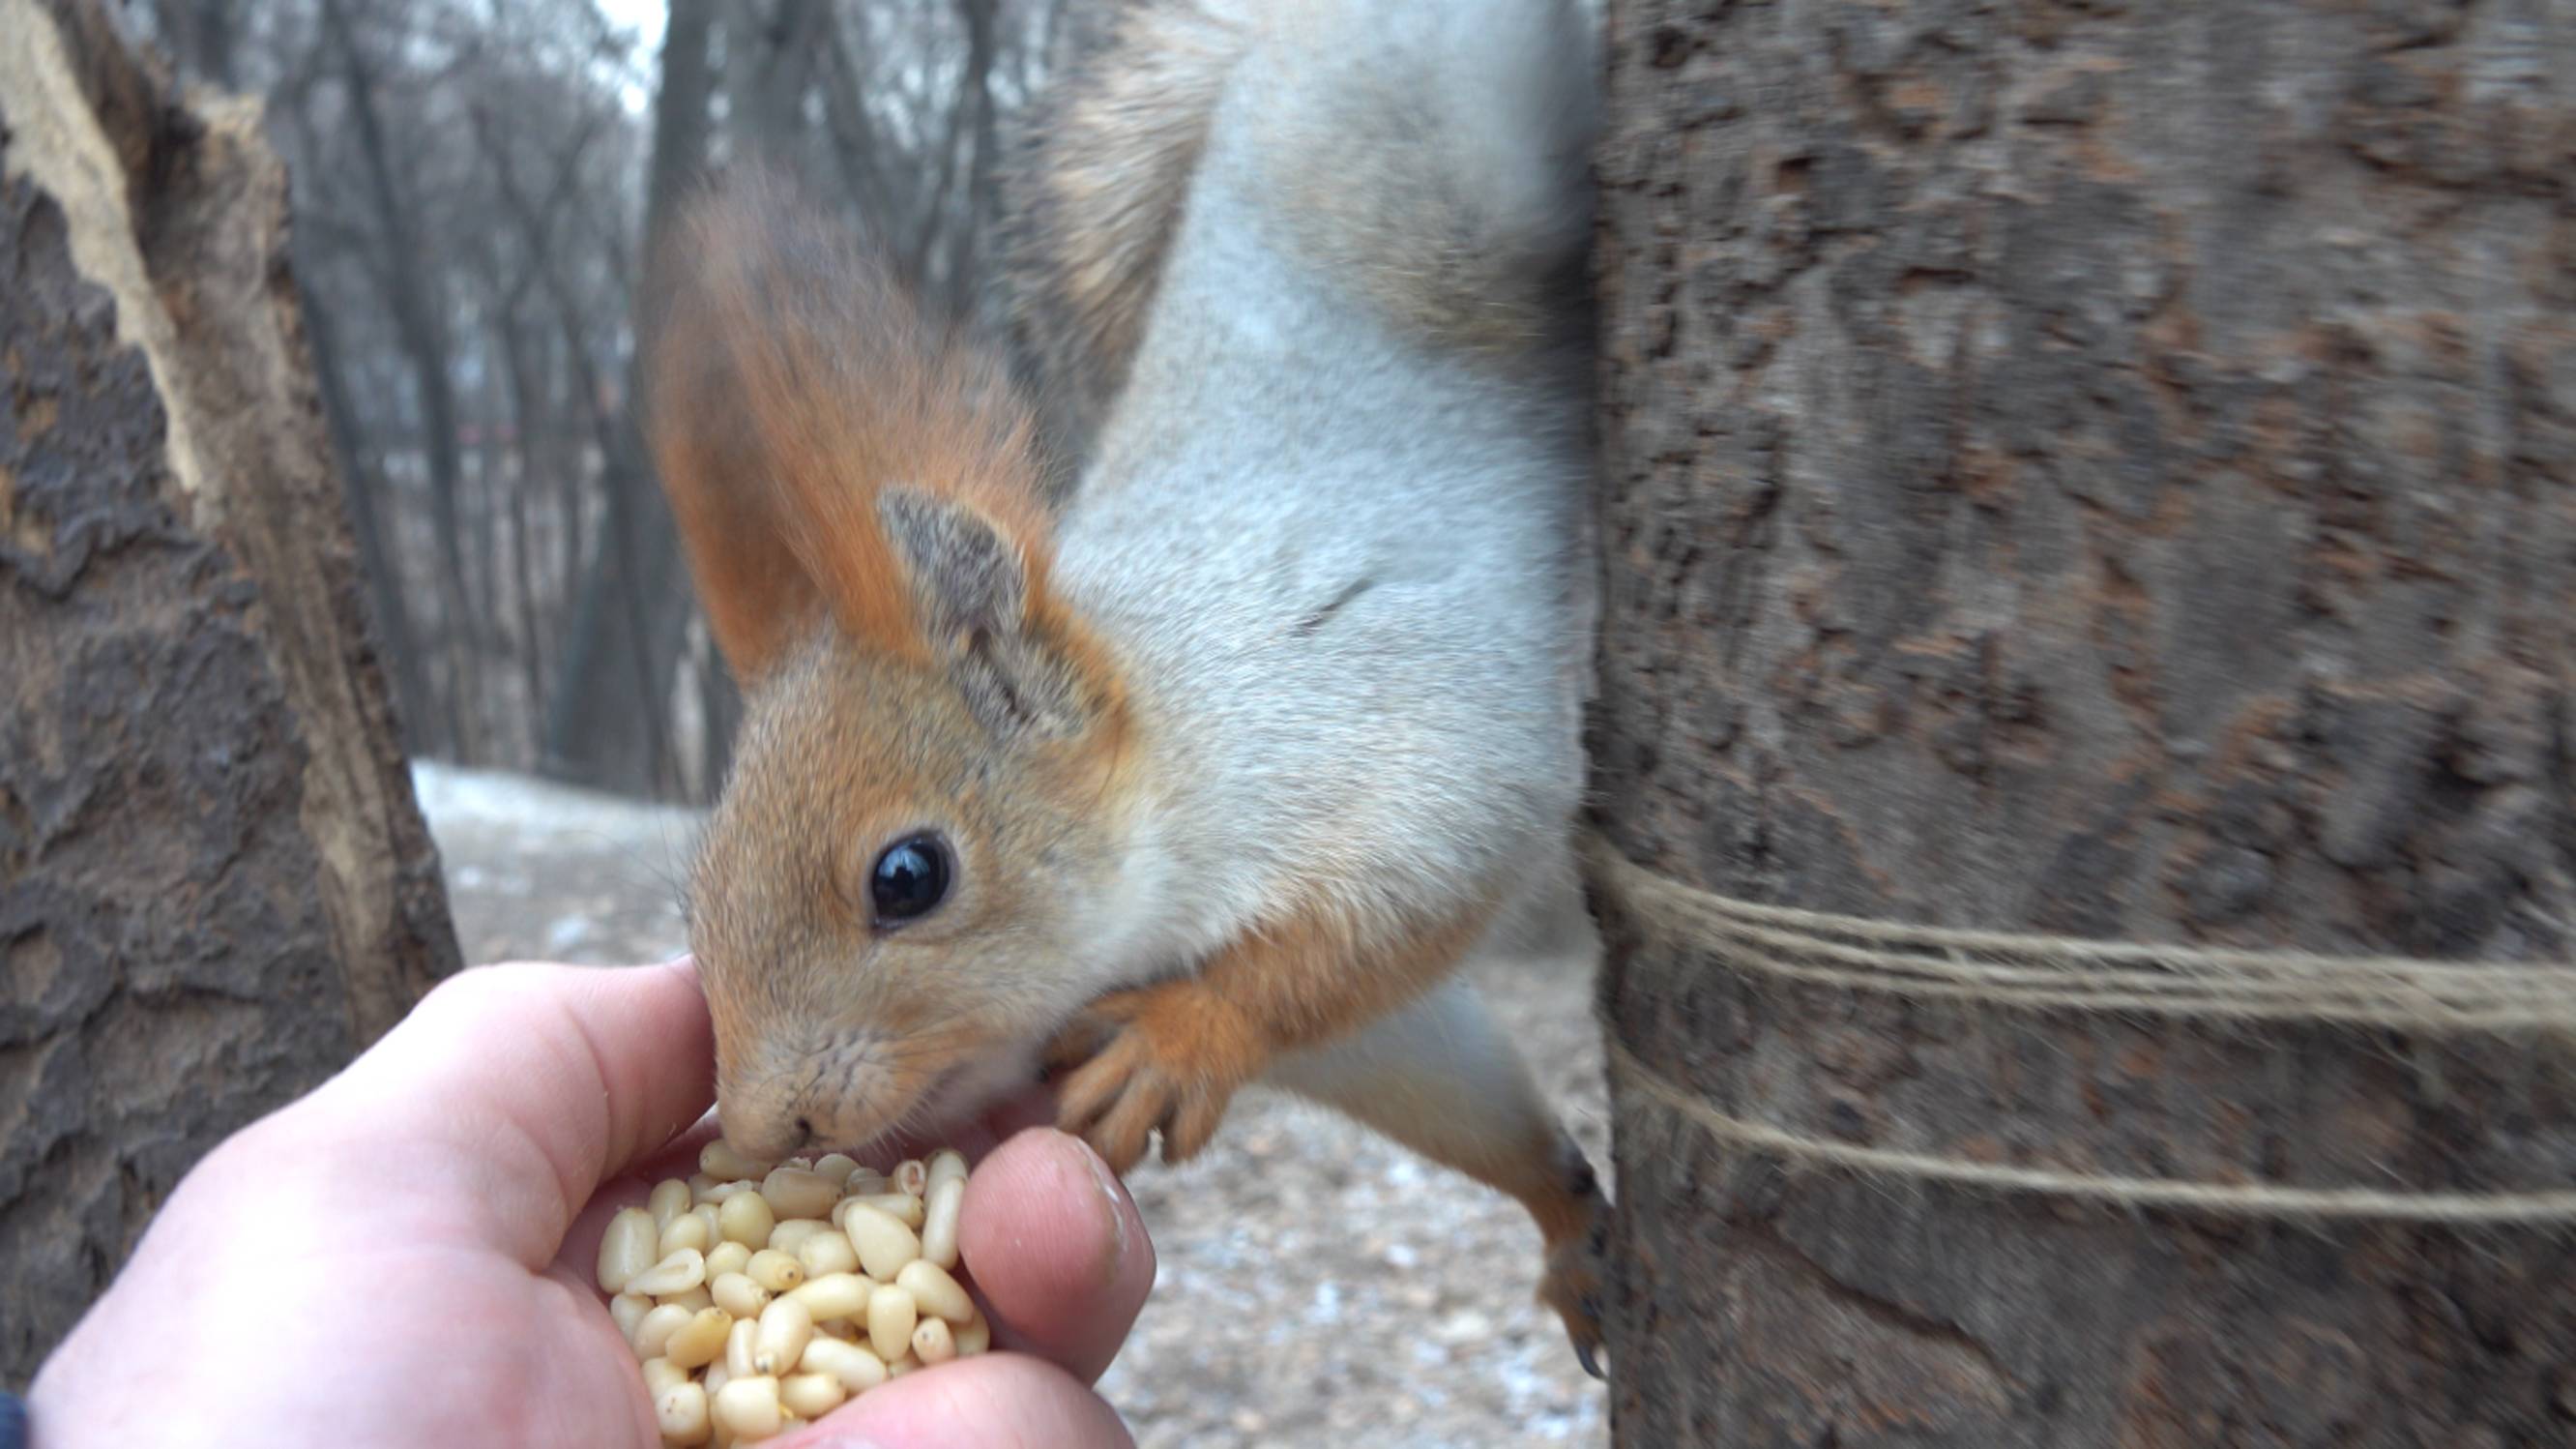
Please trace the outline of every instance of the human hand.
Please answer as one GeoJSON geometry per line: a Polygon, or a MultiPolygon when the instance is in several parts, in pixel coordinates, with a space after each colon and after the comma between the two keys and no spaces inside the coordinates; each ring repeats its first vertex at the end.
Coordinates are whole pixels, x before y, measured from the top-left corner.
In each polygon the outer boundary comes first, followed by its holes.
{"type": "MultiPolygon", "coordinates": [[[[591,1283],[599,1237],[614,1209],[642,1201],[649,1176],[673,1175],[713,1094],[710,1024],[691,966],[629,967],[494,966],[455,977],[336,1079],[218,1146],[178,1186],[117,1280],[40,1371],[29,1397],[35,1449],[128,1444],[659,1445],[637,1364],[591,1283]]],[[[1088,1147],[1049,1130],[1010,1131],[1045,1107],[1021,1101],[956,1139],[971,1155],[990,1142],[970,1177],[958,1236],[964,1264],[994,1323],[997,1351],[895,1378],[776,1445],[805,1449],[841,1444],[903,1449],[1012,1441],[1098,1447],[1131,1443],[1112,1410],[1086,1387],[1112,1359],[1153,1283],[1154,1257],[1134,1205],[1088,1147]]]]}

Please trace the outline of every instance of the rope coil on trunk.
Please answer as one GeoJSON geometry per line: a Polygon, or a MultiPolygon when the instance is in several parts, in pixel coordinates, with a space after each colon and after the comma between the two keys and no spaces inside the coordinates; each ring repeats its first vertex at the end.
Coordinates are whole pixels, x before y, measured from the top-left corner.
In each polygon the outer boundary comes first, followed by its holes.
{"type": "MultiPolygon", "coordinates": [[[[1583,868],[1593,893],[1643,945],[1704,954],[1736,973],[1909,998],[2042,1010],[2138,1013],[2197,1020],[2326,1022],[2432,1033],[2508,1033],[2576,1040],[2576,963],[2478,963],[2237,950],[1938,928],[1751,903],[1686,885],[1635,865],[1596,834],[1583,842],[1583,868]]],[[[1723,1140],[1783,1158],[1881,1176],[1930,1180],[1973,1189],[2067,1197],[2133,1208],[2164,1208],[2243,1218],[2366,1220],[2454,1225],[2576,1223],[2576,1188],[2474,1193],[2193,1181],[2030,1168],[1817,1138],[1727,1113],[1612,1041],[1607,1052],[1612,1077],[1723,1140]]]]}

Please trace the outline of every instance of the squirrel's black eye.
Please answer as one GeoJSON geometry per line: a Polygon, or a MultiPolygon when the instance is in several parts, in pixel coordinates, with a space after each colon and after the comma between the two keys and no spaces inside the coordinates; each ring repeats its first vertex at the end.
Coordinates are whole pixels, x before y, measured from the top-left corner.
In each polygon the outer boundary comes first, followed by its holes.
{"type": "Polygon", "coordinates": [[[942,902],[950,888],[950,858],[944,843],[935,835],[924,834],[907,838],[886,849],[873,866],[870,887],[875,920],[881,926],[894,926],[926,915],[942,902]]]}

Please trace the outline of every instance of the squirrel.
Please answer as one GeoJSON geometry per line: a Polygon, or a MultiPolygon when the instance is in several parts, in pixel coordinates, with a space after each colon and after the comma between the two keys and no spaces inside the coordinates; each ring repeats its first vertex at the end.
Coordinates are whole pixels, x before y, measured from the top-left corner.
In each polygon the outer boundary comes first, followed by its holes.
{"type": "Polygon", "coordinates": [[[1591,653],[1586,267],[1596,51],[1583,0],[1130,1],[1102,46],[1049,97],[1008,262],[1046,369],[1092,419],[1076,479],[1058,490],[1038,393],[961,330],[929,318],[875,248],[757,171],[722,181],[693,208],[653,350],[649,436],[712,633],[745,691],[745,720],[691,880],[689,929],[717,1032],[719,1118],[739,1149],[769,1159],[952,1122],[1054,1071],[1062,1123],[1125,1174],[1155,1139],[1174,1164],[1205,1147],[1238,1089],[1259,1080],[1314,1100],[1521,1201],[1545,1240],[1540,1292],[1595,1375],[1604,1193],[1459,967],[1553,933],[1593,947],[1571,860],[1591,653]]]}

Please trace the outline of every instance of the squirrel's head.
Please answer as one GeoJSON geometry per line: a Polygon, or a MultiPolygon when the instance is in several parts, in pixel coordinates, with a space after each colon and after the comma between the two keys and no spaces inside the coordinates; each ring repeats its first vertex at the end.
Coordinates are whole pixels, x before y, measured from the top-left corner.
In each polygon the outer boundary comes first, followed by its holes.
{"type": "Polygon", "coordinates": [[[1048,535],[1028,414],[991,363],[925,321],[899,284],[837,227],[758,179],[728,187],[696,208],[655,343],[652,443],[712,629],[747,698],[729,784],[710,821],[692,886],[690,933],[716,1026],[720,1109],[728,1137],[755,1157],[862,1143],[889,1128],[965,1114],[1027,1077],[1036,1053],[1097,988],[1082,978],[1119,885],[1128,715],[1109,657],[1048,589],[1048,535]]]}

